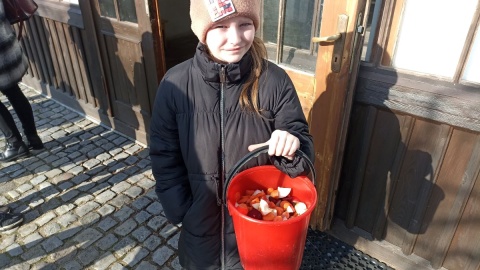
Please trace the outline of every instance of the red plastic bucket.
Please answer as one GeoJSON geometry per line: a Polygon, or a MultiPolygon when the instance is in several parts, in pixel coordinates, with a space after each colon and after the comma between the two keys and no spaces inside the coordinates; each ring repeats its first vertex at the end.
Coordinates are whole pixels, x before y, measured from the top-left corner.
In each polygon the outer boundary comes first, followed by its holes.
{"type": "MultiPolygon", "coordinates": [[[[251,168],[241,172],[232,178],[227,188],[227,204],[229,212],[232,217],[236,236],[241,263],[246,270],[257,269],[288,270],[299,269],[301,265],[310,217],[317,201],[317,193],[314,184],[305,176],[291,178],[271,165],[251,168]],[[270,187],[275,188],[280,187],[292,188],[291,195],[300,201],[306,203],[307,211],[303,214],[285,221],[275,222],[258,220],[247,216],[239,212],[235,206],[235,194],[239,191],[241,195],[248,189],[256,189],[265,190],[270,187]]],[[[315,175],[313,166],[306,156],[301,152],[308,161],[314,179],[315,175]]],[[[231,175],[235,175],[235,169],[231,175]]],[[[267,150],[264,148],[259,151],[267,150]]]]}

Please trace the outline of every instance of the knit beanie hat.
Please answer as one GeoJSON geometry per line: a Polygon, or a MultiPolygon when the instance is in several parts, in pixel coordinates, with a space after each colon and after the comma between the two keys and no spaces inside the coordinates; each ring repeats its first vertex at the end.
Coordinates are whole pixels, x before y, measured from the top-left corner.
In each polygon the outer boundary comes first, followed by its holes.
{"type": "Polygon", "coordinates": [[[233,17],[242,16],[250,18],[253,22],[256,31],[258,29],[260,18],[260,0],[191,0],[190,7],[191,27],[194,33],[198,38],[201,43],[206,44],[206,33],[215,22],[219,22],[233,17]]]}

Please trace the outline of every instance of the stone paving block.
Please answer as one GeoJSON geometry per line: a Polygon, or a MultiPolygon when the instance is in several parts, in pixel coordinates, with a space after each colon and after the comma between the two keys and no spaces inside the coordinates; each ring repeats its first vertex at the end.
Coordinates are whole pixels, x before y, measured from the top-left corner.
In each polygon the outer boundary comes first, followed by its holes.
{"type": "Polygon", "coordinates": [[[141,270],[157,270],[157,267],[153,265],[148,262],[144,261],[142,261],[138,266],[136,269],[141,270]]]}
{"type": "Polygon", "coordinates": [[[124,191],[125,192],[123,193],[132,198],[136,198],[138,196],[143,193],[143,189],[139,187],[135,186],[133,186],[128,189],[124,191]]]}
{"type": "MultiPolygon", "coordinates": [[[[114,175],[107,181],[111,184],[114,185],[123,181],[128,178],[128,175],[122,173],[118,173],[114,175]]],[[[116,165],[118,165],[122,168],[124,167],[123,165],[125,164],[120,164],[120,163],[116,165]]],[[[110,169],[107,171],[111,171],[111,167],[110,169]]]]}
{"type": "Polygon", "coordinates": [[[101,217],[98,213],[94,212],[87,213],[84,217],[80,218],[79,222],[84,226],[92,226],[93,224],[98,222],[101,218],[101,217]]]}
{"type": "MultiPolygon", "coordinates": [[[[25,237],[30,234],[34,232],[38,227],[36,224],[32,223],[27,223],[20,227],[17,231],[18,235],[22,237],[25,237]]],[[[2,236],[2,242],[6,240],[3,237],[2,236]]],[[[0,251],[2,248],[0,244],[0,246],[0,251]]]]}
{"type": "Polygon", "coordinates": [[[97,202],[91,201],[89,201],[84,204],[79,206],[74,210],[75,214],[81,217],[100,207],[100,206],[97,202]]]}
{"type": "Polygon", "coordinates": [[[49,252],[47,258],[46,256],[46,261],[52,263],[56,263],[60,265],[64,266],[69,262],[73,260],[78,252],[79,249],[75,246],[70,244],[65,244],[55,251],[53,251],[49,252]]]}
{"type": "Polygon", "coordinates": [[[38,230],[41,235],[46,238],[47,237],[57,234],[59,231],[60,233],[61,228],[59,224],[55,222],[51,222],[43,226],[38,230]]]}
{"type": "Polygon", "coordinates": [[[63,245],[63,241],[61,241],[58,237],[54,236],[49,237],[49,238],[42,242],[42,246],[47,253],[49,253],[57,248],[62,246],[63,245]]]}
{"type": "Polygon", "coordinates": [[[97,226],[99,228],[105,232],[107,231],[119,223],[117,221],[109,217],[105,217],[107,218],[102,219],[97,226]]]}
{"type": "Polygon", "coordinates": [[[146,167],[151,165],[151,161],[147,159],[142,159],[141,161],[137,163],[137,166],[141,168],[146,168],[146,167]]]}
{"type": "Polygon", "coordinates": [[[114,231],[117,234],[121,236],[126,236],[136,228],[138,224],[132,219],[130,218],[118,226],[114,231]]]}
{"type": "Polygon", "coordinates": [[[125,181],[121,181],[123,182],[116,183],[111,189],[113,191],[117,193],[117,194],[121,193],[131,187],[131,185],[125,181]]]}
{"type": "Polygon", "coordinates": [[[145,241],[151,234],[152,233],[149,229],[144,226],[142,226],[138,228],[131,233],[131,236],[137,240],[141,243],[145,241]]]}
{"type": "Polygon", "coordinates": [[[78,246],[84,249],[88,247],[102,237],[102,233],[96,230],[91,228],[87,228],[74,237],[74,241],[78,243],[77,247],[78,246]]]}
{"type": "Polygon", "coordinates": [[[106,250],[119,241],[119,240],[115,235],[110,233],[111,234],[108,234],[94,244],[102,250],[106,250]]]}
{"type": "Polygon", "coordinates": [[[120,194],[114,198],[108,202],[108,203],[117,208],[122,208],[122,207],[131,203],[131,199],[127,196],[123,194],[120,194]]]}
{"type": "Polygon", "coordinates": [[[133,175],[137,173],[140,169],[139,167],[135,166],[130,166],[124,170],[122,171],[128,175],[133,175]]]}
{"type": "Polygon", "coordinates": [[[34,187],[30,184],[24,184],[20,186],[17,189],[18,192],[20,193],[24,193],[33,188],[34,187]]]}
{"type": "Polygon", "coordinates": [[[132,202],[131,206],[135,209],[139,210],[143,209],[148,206],[151,202],[151,200],[147,197],[143,196],[139,198],[138,198],[133,202],[132,202]]]}
{"type": "Polygon", "coordinates": [[[119,211],[115,212],[113,216],[118,220],[120,221],[124,221],[130,217],[134,212],[135,211],[127,206],[123,206],[119,211]]]}
{"type": "Polygon", "coordinates": [[[139,213],[134,216],[136,217],[134,217],[136,221],[140,224],[141,224],[148,220],[152,215],[149,213],[145,211],[143,211],[139,212],[139,213]]]}
{"type": "Polygon", "coordinates": [[[175,270],[184,270],[184,269],[180,264],[178,256],[176,256],[174,260],[170,263],[172,264],[170,264],[172,269],[175,270]]]}
{"type": "Polygon", "coordinates": [[[31,266],[30,270],[57,270],[59,267],[53,264],[50,264],[46,262],[42,261],[41,261],[31,266]]]}
{"type": "MultiPolygon", "coordinates": [[[[69,181],[66,181],[59,184],[58,183],[58,188],[63,191],[65,191],[73,187],[74,185],[73,183],[69,181]]],[[[73,191],[71,195],[78,194],[78,191],[76,190],[74,191],[73,191]]],[[[68,198],[69,196],[67,195],[61,199],[65,198],[68,202],[69,199],[68,198]]]]}
{"type": "Polygon", "coordinates": [[[39,175],[30,180],[30,183],[34,186],[36,186],[46,180],[48,178],[44,175],[39,175]]]}
{"type": "MultiPolygon", "coordinates": [[[[114,175],[121,173],[123,176],[124,174],[126,179],[127,175],[123,173],[123,171],[127,166],[128,165],[120,161],[118,161],[118,162],[107,165],[109,166],[108,171],[111,173],[116,174],[114,175]]],[[[109,180],[110,183],[114,184],[113,180],[114,181],[119,182],[119,180],[123,182],[124,178],[122,179],[112,179],[112,181],[109,180]]]]}
{"type": "Polygon", "coordinates": [[[73,202],[77,205],[80,205],[94,200],[94,196],[91,195],[87,193],[83,193],[85,194],[82,194],[82,196],[78,196],[78,198],[73,202]]]}
{"type": "Polygon", "coordinates": [[[70,238],[79,232],[82,231],[83,228],[78,226],[70,226],[57,235],[60,238],[58,239],[64,240],[70,238]]]}
{"type": "Polygon", "coordinates": [[[40,204],[40,209],[44,212],[48,212],[52,210],[54,210],[62,205],[62,202],[56,198],[54,198],[49,200],[44,203],[40,204]]]}
{"type": "Polygon", "coordinates": [[[131,250],[131,251],[126,254],[122,261],[127,265],[131,267],[135,266],[137,264],[144,258],[149,254],[149,251],[139,246],[136,247],[131,250]]]}
{"type": "Polygon", "coordinates": [[[75,261],[70,261],[64,266],[65,268],[65,270],[80,270],[85,268],[78,262],[74,260],[75,261]]]}
{"type": "Polygon", "coordinates": [[[77,221],[78,217],[78,216],[72,213],[63,213],[65,214],[61,214],[56,220],[56,222],[65,228],[77,221]]]}
{"type": "Polygon", "coordinates": [[[176,249],[178,249],[178,242],[180,235],[180,233],[176,233],[173,237],[168,240],[167,243],[171,246],[176,249]]]}
{"type": "Polygon", "coordinates": [[[102,208],[97,209],[97,212],[101,214],[99,215],[106,216],[114,212],[115,210],[116,209],[112,206],[108,204],[106,204],[101,207],[102,208]]]}
{"type": "Polygon", "coordinates": [[[167,224],[167,220],[165,217],[161,216],[154,216],[152,219],[151,218],[147,224],[149,228],[150,227],[153,231],[158,231],[166,222],[167,224]]]}
{"type": "Polygon", "coordinates": [[[52,212],[48,212],[35,220],[35,222],[38,226],[42,226],[48,222],[56,217],[56,215],[52,212]]]}
{"type": "Polygon", "coordinates": [[[124,270],[128,269],[119,263],[115,263],[110,266],[110,270],[124,270]]]}
{"type": "Polygon", "coordinates": [[[61,215],[65,214],[70,211],[76,206],[70,203],[67,204],[64,204],[56,208],[55,211],[57,214],[57,215],[61,216],[61,215]]]}
{"type": "Polygon", "coordinates": [[[146,210],[150,213],[154,215],[158,215],[162,212],[163,208],[161,204],[157,201],[154,202],[148,206],[146,210]]]}
{"type": "Polygon", "coordinates": [[[63,195],[60,195],[61,200],[65,202],[67,202],[73,200],[79,193],[79,191],[75,190],[68,190],[67,192],[62,194],[63,195]]]}
{"type": "Polygon", "coordinates": [[[108,252],[100,256],[100,258],[96,260],[96,261],[90,269],[98,270],[102,270],[106,269],[117,260],[115,256],[112,253],[108,252]]]}
{"type": "Polygon", "coordinates": [[[138,183],[137,181],[137,185],[141,187],[146,190],[147,190],[155,186],[155,181],[153,181],[147,178],[145,178],[141,179],[138,183]]]}
{"type": "Polygon", "coordinates": [[[79,251],[78,256],[77,254],[77,259],[83,266],[87,266],[93,262],[98,256],[98,251],[94,248],[90,247],[90,248],[79,251]]]}
{"type": "Polygon", "coordinates": [[[40,260],[47,254],[45,252],[40,245],[36,245],[25,252],[21,255],[20,256],[23,260],[31,265],[40,260]]]}
{"type": "Polygon", "coordinates": [[[24,251],[22,247],[17,243],[13,243],[13,244],[7,247],[6,250],[9,254],[11,256],[17,256],[23,253],[24,251]]]}
{"type": "Polygon", "coordinates": [[[136,242],[128,236],[121,239],[120,240],[120,241],[115,244],[113,248],[114,252],[117,257],[123,257],[125,254],[136,246],[136,242]]]}
{"type": "Polygon", "coordinates": [[[156,250],[152,256],[152,259],[157,265],[162,266],[169,260],[172,255],[174,255],[174,251],[168,247],[167,246],[163,246],[156,250]]]}
{"type": "Polygon", "coordinates": [[[162,243],[162,239],[154,235],[150,235],[142,244],[142,246],[143,246],[151,251],[153,251],[162,243]]]}

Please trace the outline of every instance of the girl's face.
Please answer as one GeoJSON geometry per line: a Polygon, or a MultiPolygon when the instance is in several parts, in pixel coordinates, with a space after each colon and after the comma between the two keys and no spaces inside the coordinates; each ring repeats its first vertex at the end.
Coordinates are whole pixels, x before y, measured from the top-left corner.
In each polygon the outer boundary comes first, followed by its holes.
{"type": "Polygon", "coordinates": [[[250,48],[254,40],[255,32],[253,21],[246,17],[238,16],[214,24],[208,31],[206,35],[206,44],[212,57],[217,61],[221,63],[235,63],[241,60],[241,59],[250,48]]]}

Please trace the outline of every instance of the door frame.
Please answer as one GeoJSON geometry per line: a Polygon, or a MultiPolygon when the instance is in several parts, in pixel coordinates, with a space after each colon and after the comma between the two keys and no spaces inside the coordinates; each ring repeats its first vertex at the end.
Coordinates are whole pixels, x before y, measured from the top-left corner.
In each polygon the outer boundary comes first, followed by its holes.
{"type": "Polygon", "coordinates": [[[333,43],[320,43],[318,51],[316,69],[314,77],[292,70],[285,69],[292,79],[300,98],[304,111],[307,116],[314,142],[315,164],[315,169],[317,173],[316,185],[318,196],[318,202],[311,218],[310,224],[316,229],[324,231],[329,229],[331,225],[342,164],[348,127],[354,92],[359,67],[367,16],[370,0],[346,0],[342,1],[332,0],[324,0],[320,36],[329,36],[337,34],[337,21],[340,14],[348,15],[348,20],[346,34],[333,43]],[[331,62],[335,46],[341,43],[343,38],[344,44],[342,52],[340,72],[332,72],[331,62]]]}

